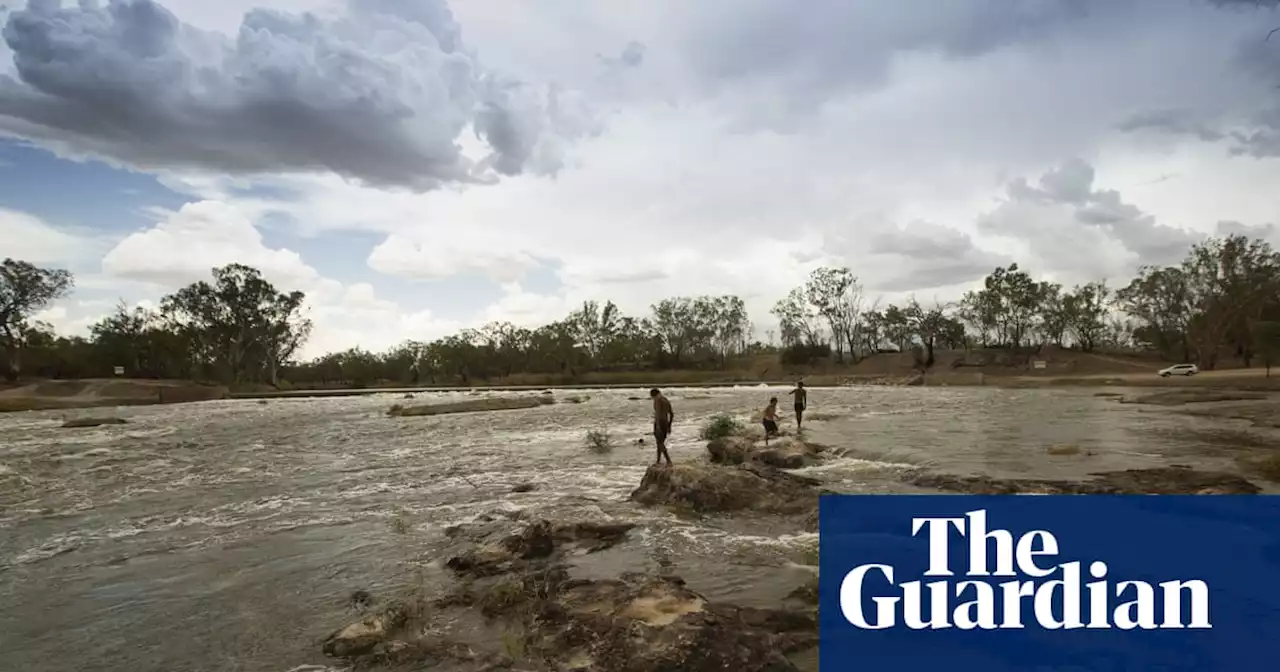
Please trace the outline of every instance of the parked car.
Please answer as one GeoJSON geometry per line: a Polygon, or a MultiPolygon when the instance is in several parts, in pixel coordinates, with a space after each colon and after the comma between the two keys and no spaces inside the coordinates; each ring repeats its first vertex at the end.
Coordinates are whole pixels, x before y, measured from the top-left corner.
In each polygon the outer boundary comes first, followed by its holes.
{"type": "Polygon", "coordinates": [[[1168,377],[1174,375],[1191,376],[1198,373],[1198,367],[1193,364],[1178,364],[1163,369],[1158,372],[1161,377],[1168,377]]]}

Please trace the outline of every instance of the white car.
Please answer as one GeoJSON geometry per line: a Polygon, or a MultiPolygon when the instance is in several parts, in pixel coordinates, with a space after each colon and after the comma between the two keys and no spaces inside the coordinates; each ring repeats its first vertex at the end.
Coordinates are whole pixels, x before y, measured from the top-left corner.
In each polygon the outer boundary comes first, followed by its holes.
{"type": "Polygon", "coordinates": [[[1161,377],[1168,377],[1174,375],[1191,376],[1197,374],[1199,371],[1197,366],[1193,364],[1178,364],[1161,370],[1158,372],[1161,377]]]}

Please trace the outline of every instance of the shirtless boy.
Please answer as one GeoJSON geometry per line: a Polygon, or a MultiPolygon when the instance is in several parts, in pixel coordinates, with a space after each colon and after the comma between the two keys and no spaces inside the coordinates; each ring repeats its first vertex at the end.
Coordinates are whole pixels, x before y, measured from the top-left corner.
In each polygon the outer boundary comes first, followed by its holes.
{"type": "Polygon", "coordinates": [[[766,432],[766,445],[769,438],[778,435],[777,397],[770,398],[769,405],[764,409],[762,421],[766,432]]]}
{"type": "Polygon", "coordinates": [[[797,431],[801,430],[803,413],[807,407],[807,391],[804,386],[804,382],[797,382],[796,388],[789,392],[794,398],[794,408],[797,427],[797,431]]]}
{"type": "Polygon", "coordinates": [[[671,403],[658,389],[650,389],[650,395],[653,401],[654,421],[654,434],[657,447],[657,458],[654,464],[660,464],[665,457],[667,465],[671,465],[672,461],[665,445],[666,440],[670,434],[674,417],[673,409],[671,403]]]}

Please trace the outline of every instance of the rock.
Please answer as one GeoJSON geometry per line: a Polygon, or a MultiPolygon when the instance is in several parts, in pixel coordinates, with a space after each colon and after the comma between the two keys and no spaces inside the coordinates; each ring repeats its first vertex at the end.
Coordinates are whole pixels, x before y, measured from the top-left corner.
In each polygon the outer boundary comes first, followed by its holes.
{"type": "Polygon", "coordinates": [[[408,621],[411,611],[402,604],[393,604],[379,613],[367,617],[359,621],[350,624],[330,635],[323,643],[323,650],[326,655],[342,658],[357,656],[371,652],[375,646],[387,640],[392,633],[408,621]]]}
{"type": "Polygon", "coordinates": [[[492,576],[528,568],[537,561],[543,561],[558,557],[571,550],[590,553],[606,549],[620,543],[635,525],[630,523],[609,523],[579,522],[554,525],[545,520],[540,520],[527,525],[518,533],[495,539],[483,540],[473,548],[448,560],[445,566],[455,572],[475,577],[492,576]]]}
{"type": "Polygon", "coordinates": [[[444,403],[413,406],[393,405],[388,411],[388,415],[398,417],[432,416],[446,414],[508,410],[528,409],[555,403],[555,398],[541,397],[499,397],[444,403]]]}
{"type": "Polygon", "coordinates": [[[64,420],[63,428],[88,428],[106,425],[118,425],[127,424],[126,420],[116,417],[84,417],[80,418],[73,418],[64,420]]]}
{"type": "Polygon", "coordinates": [[[558,669],[591,670],[595,672],[634,672],[652,670],[763,672],[798,670],[784,654],[811,648],[817,645],[817,621],[811,613],[744,608],[713,603],[687,588],[679,578],[626,575],[620,580],[566,582],[529,617],[523,644],[528,655],[562,662],[558,669]]]}
{"type": "Polygon", "coordinates": [[[718,464],[738,465],[750,461],[756,461],[776,468],[791,469],[807,466],[816,461],[822,448],[815,444],[809,444],[796,438],[784,437],[771,441],[767,444],[755,441],[751,438],[738,435],[732,435],[710,441],[707,446],[711,461],[718,464]]]}
{"type": "Polygon", "coordinates": [[[1262,489],[1249,481],[1236,475],[1219,472],[1207,472],[1175,467],[1136,469],[1095,474],[1091,480],[1078,482],[1023,479],[997,479],[985,476],[962,476],[916,472],[905,475],[903,479],[914,485],[970,494],[1015,494],[1022,493],[1055,494],[1258,494],[1262,489]]]}
{"type": "Polygon", "coordinates": [[[407,393],[402,396],[402,399],[414,399],[415,395],[411,393],[407,393]]]}
{"type": "Polygon", "coordinates": [[[511,489],[511,493],[524,493],[531,492],[537,489],[537,484],[527,482],[514,485],[511,489]]]}
{"type": "Polygon", "coordinates": [[[754,510],[777,513],[805,513],[816,509],[820,481],[792,474],[752,461],[729,467],[688,464],[669,466],[649,466],[639,487],[630,495],[631,500],[646,505],[667,505],[690,508],[700,512],[723,512],[741,510],[754,510]]]}
{"type": "Polygon", "coordinates": [[[1078,445],[1072,444],[1062,444],[1060,445],[1052,446],[1047,449],[1048,455],[1058,456],[1075,455],[1080,453],[1081,451],[1078,445]]]}

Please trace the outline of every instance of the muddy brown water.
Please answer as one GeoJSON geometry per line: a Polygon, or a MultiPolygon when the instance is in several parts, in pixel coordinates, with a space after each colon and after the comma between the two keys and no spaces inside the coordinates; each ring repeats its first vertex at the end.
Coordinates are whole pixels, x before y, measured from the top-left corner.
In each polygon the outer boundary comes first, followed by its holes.
{"type": "MultiPolygon", "coordinates": [[[[788,521],[749,516],[692,520],[630,504],[626,499],[653,458],[646,401],[629,400],[641,390],[559,390],[560,399],[590,394],[588,401],[514,411],[389,419],[384,411],[402,395],[209,402],[183,405],[0,415],[0,665],[21,672],[288,670],[303,664],[330,664],[319,651],[319,639],[354,617],[347,598],[356,588],[387,596],[411,587],[440,593],[451,581],[437,565],[455,548],[442,530],[484,516],[620,519],[639,523],[628,543],[582,560],[579,572],[597,577],[667,567],[711,598],[755,606],[775,606],[814,571],[803,564],[818,542],[788,521]],[[63,416],[111,414],[125,417],[129,424],[88,429],[61,429],[63,416]],[[617,445],[608,455],[587,451],[583,438],[589,429],[607,429],[617,445]],[[512,493],[513,485],[535,483],[532,492],[512,493]]],[[[807,437],[845,454],[806,471],[835,490],[866,493],[921,492],[899,482],[904,468],[1010,477],[1070,479],[1105,470],[1178,464],[1236,472],[1238,453],[1274,441],[1236,422],[1191,417],[1172,409],[1120,404],[1086,390],[875,388],[811,389],[807,437]],[[1050,447],[1078,446],[1073,455],[1048,455],[1050,447]]],[[[676,460],[705,460],[697,429],[716,413],[731,412],[745,419],[775,394],[787,402],[783,388],[669,389],[677,419],[671,452],[676,460]]],[[[465,393],[418,394],[421,403],[469,398],[465,393]]],[[[788,411],[782,429],[795,429],[788,411]]]]}

